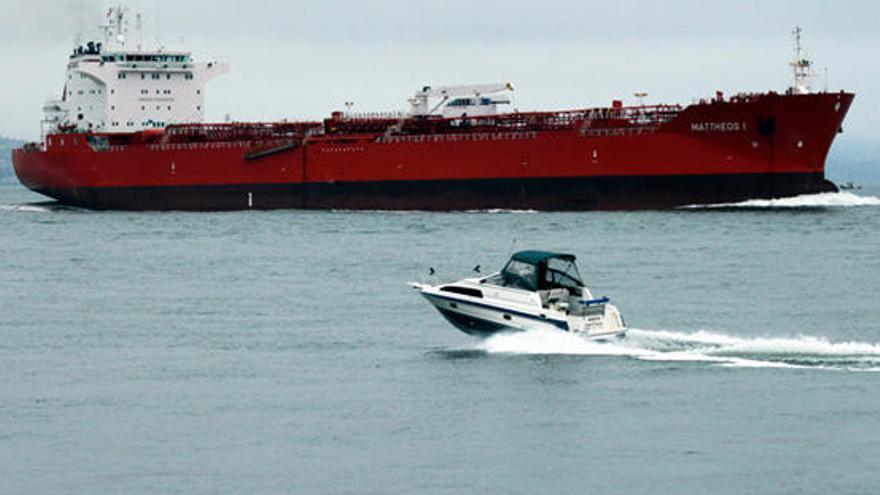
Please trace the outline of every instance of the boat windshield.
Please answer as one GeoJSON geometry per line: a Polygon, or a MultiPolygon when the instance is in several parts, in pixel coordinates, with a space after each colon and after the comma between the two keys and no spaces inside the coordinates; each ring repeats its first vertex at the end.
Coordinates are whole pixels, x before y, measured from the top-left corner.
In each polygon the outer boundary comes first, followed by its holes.
{"type": "Polygon", "coordinates": [[[552,258],[547,261],[547,265],[544,274],[541,290],[547,290],[557,288],[578,289],[584,285],[582,281],[576,264],[574,261],[558,258],[552,258]]]}
{"type": "Polygon", "coordinates": [[[561,288],[579,290],[583,285],[575,261],[572,257],[550,257],[533,261],[526,259],[519,259],[515,258],[510,260],[501,273],[504,285],[532,291],[557,289],[561,288]]]}
{"type": "Polygon", "coordinates": [[[532,291],[537,290],[538,280],[536,265],[516,260],[510,260],[502,272],[504,286],[519,288],[532,291]]]}

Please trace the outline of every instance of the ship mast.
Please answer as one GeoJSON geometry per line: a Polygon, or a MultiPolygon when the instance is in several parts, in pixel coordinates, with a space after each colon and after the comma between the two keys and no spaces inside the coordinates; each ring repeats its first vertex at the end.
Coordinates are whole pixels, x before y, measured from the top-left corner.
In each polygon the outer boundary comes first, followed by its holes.
{"type": "Polygon", "coordinates": [[[129,9],[120,6],[118,7],[111,7],[106,14],[107,20],[107,24],[99,26],[104,31],[105,39],[105,46],[110,47],[116,47],[116,49],[124,49],[126,44],[128,31],[125,17],[129,9]]]}
{"type": "Polygon", "coordinates": [[[802,34],[803,30],[798,26],[793,30],[795,58],[790,62],[793,72],[793,85],[789,91],[794,94],[809,94],[811,91],[811,82],[815,74],[813,70],[813,62],[808,59],[802,44],[802,34]]]}

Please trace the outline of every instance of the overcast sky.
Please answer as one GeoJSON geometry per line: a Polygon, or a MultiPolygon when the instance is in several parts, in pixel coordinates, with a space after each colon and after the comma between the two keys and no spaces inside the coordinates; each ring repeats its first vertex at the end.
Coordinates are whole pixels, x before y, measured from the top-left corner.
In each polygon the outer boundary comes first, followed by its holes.
{"type": "MultiPolygon", "coordinates": [[[[213,0],[209,2],[180,0],[137,0],[126,3],[144,14],[148,45],[191,49],[200,60],[224,59],[232,71],[207,86],[208,119],[221,121],[227,113],[235,120],[318,119],[354,100],[356,111],[403,110],[411,94],[420,86],[511,81],[516,87],[514,103],[521,110],[576,108],[608,104],[616,97],[631,101],[633,92],[646,91],[650,102],[685,103],[721,90],[726,92],[784,90],[790,82],[791,30],[796,24],[805,28],[805,42],[822,75],[828,67],[830,90],[845,89],[859,93],[846,127],[849,136],[873,140],[880,128],[880,63],[880,7],[875,0],[830,1],[826,0],[746,0],[718,2],[690,0],[638,1],[553,0],[465,1],[372,0],[368,1],[213,0]]],[[[0,81],[5,111],[0,114],[0,135],[31,139],[38,137],[42,102],[61,93],[67,56],[77,36],[93,37],[109,2],[98,0],[3,0],[4,19],[0,45],[7,63],[0,81]]],[[[817,78],[816,87],[824,88],[824,77],[817,78]]]]}

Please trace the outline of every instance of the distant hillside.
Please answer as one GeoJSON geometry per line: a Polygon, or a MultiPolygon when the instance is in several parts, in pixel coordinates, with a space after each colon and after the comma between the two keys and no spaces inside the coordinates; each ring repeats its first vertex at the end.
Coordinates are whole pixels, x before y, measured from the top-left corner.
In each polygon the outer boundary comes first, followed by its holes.
{"type": "Polygon", "coordinates": [[[23,142],[7,138],[0,137],[0,184],[8,184],[17,183],[12,165],[11,156],[12,150],[23,145],[23,142]]]}

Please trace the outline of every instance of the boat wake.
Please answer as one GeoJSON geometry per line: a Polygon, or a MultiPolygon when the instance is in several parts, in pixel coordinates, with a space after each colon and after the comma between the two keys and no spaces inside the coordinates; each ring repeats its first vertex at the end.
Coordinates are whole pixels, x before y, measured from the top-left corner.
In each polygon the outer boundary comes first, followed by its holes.
{"type": "Polygon", "coordinates": [[[880,197],[872,196],[862,196],[846,191],[832,193],[823,193],[776,199],[760,200],[749,200],[737,203],[726,203],[706,205],[692,205],[683,207],[683,209],[808,209],[815,208],[848,207],[880,206],[880,197]]]}
{"type": "Polygon", "coordinates": [[[75,207],[58,204],[59,203],[45,202],[47,203],[13,204],[0,204],[0,213],[4,213],[8,212],[13,213],[45,213],[68,212],[83,212],[88,211],[83,209],[75,207]]]}
{"type": "Polygon", "coordinates": [[[522,210],[516,209],[477,209],[473,210],[466,210],[465,213],[472,214],[536,214],[541,213],[537,210],[527,209],[522,210]]]}
{"type": "Polygon", "coordinates": [[[477,343],[473,351],[489,354],[606,356],[619,356],[648,361],[680,361],[703,362],[726,367],[745,367],[808,368],[880,372],[880,344],[856,342],[833,342],[824,337],[800,336],[785,338],[748,338],[704,331],[692,333],[633,329],[629,331],[626,338],[610,342],[599,342],[588,340],[574,334],[551,331],[535,331],[495,335],[477,343]]]}
{"type": "Polygon", "coordinates": [[[28,204],[20,204],[18,205],[0,205],[0,212],[17,212],[40,213],[49,213],[54,211],[50,208],[38,205],[28,204]]]}

